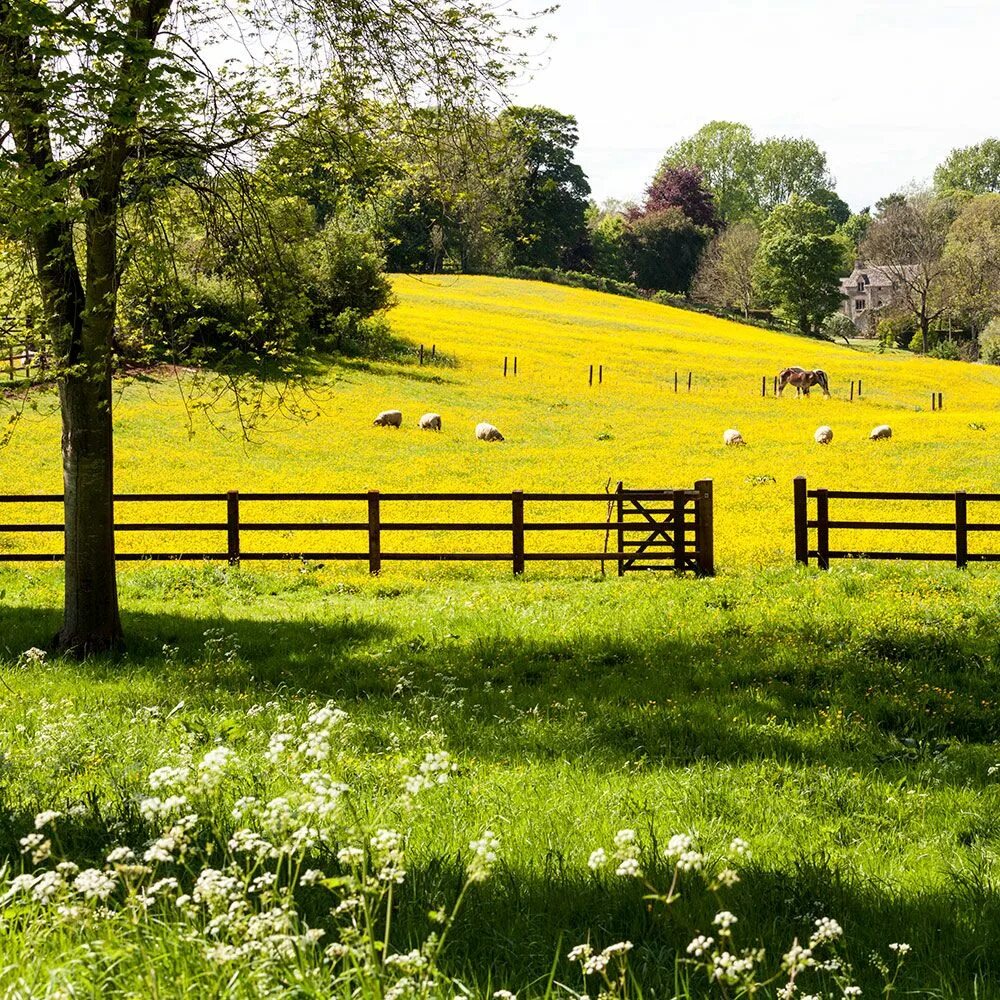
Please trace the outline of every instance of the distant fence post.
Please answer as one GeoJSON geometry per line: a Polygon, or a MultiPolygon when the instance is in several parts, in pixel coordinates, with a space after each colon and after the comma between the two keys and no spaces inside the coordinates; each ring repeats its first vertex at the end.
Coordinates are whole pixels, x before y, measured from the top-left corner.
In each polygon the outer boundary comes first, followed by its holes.
{"type": "Polygon", "coordinates": [[[674,389],[675,395],[678,391],[678,373],[679,372],[675,371],[674,376],[674,389]]]}
{"type": "Polygon", "coordinates": [[[797,562],[803,565],[808,565],[809,556],[808,537],[808,502],[807,481],[805,476],[797,476],[794,480],[794,523],[795,557],[797,562]]]}
{"type": "Polygon", "coordinates": [[[513,361],[513,375],[517,377],[518,371],[518,360],[517,356],[514,356],[513,361]]]}
{"type": "Polygon", "coordinates": [[[688,374],[687,388],[690,393],[692,386],[692,373],[690,370],[688,374]]]}
{"type": "Polygon", "coordinates": [[[227,555],[229,566],[238,566],[240,559],[240,524],[239,491],[228,491],[227,496],[227,555]]]}
{"type": "Polygon", "coordinates": [[[381,571],[380,510],[379,490],[368,491],[368,534],[369,572],[373,575],[377,575],[381,571]]]}
{"type": "Polygon", "coordinates": [[[966,568],[968,561],[968,548],[967,499],[965,491],[956,491],[955,496],[956,561],[956,567],[962,569],[966,568]]]}
{"type": "Polygon", "coordinates": [[[503,376],[507,378],[508,368],[508,358],[506,355],[504,358],[503,372],[503,376]]]}
{"type": "Polygon", "coordinates": [[[695,502],[695,536],[697,573],[702,576],[714,576],[714,520],[713,481],[708,479],[696,481],[694,486],[700,495],[695,502]]]}
{"type": "Polygon", "coordinates": [[[817,508],[817,563],[820,569],[829,570],[829,518],[827,489],[816,490],[817,508]]]}
{"type": "Polygon", "coordinates": [[[603,365],[601,364],[598,369],[598,381],[601,385],[603,381],[603,365]]]}
{"type": "Polygon", "coordinates": [[[625,571],[624,566],[624,536],[623,519],[624,509],[622,496],[623,486],[623,482],[619,481],[616,486],[617,502],[616,504],[618,525],[617,530],[617,550],[618,554],[617,563],[617,573],[619,577],[623,576],[625,571]]]}
{"type": "Polygon", "coordinates": [[[766,398],[766,376],[762,376],[762,398],[766,398]]]}
{"type": "Polygon", "coordinates": [[[593,384],[593,366],[592,363],[589,367],[589,379],[588,383],[591,387],[593,384]]]}
{"type": "Polygon", "coordinates": [[[514,490],[512,494],[512,543],[513,573],[517,576],[524,574],[524,499],[522,490],[514,490]]]}

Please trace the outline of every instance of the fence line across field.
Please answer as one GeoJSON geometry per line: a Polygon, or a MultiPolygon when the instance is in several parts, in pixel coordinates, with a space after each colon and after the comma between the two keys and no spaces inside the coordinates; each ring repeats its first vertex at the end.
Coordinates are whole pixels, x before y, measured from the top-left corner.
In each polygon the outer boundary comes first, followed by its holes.
{"type": "Polygon", "coordinates": [[[971,562],[1000,562],[1000,553],[969,553],[969,533],[1000,532],[1000,522],[968,522],[968,503],[1000,503],[1000,493],[867,491],[808,489],[806,477],[800,476],[794,480],[794,530],[796,561],[805,565],[814,557],[820,569],[828,569],[831,559],[862,559],[954,562],[957,567],[964,568],[971,562]],[[926,552],[831,549],[830,544],[830,531],[844,530],[945,532],[954,534],[953,552],[926,552]],[[883,501],[887,502],[916,501],[952,504],[953,521],[867,520],[861,519],[831,519],[829,512],[830,499],[842,501],[883,501]],[[809,500],[815,500],[816,517],[809,518],[809,500]],[[816,547],[810,548],[810,531],[815,531],[816,547]]]}
{"type": "MultiPolygon", "coordinates": [[[[383,561],[490,561],[511,563],[515,575],[523,574],[526,562],[587,561],[616,563],[619,576],[632,571],[667,570],[708,575],[714,574],[713,481],[699,480],[692,489],[618,490],[604,493],[504,492],[395,492],[263,493],[259,492],[116,494],[115,503],[226,503],[225,521],[129,521],[116,523],[115,532],[225,532],[226,551],[115,553],[119,561],[223,560],[235,565],[243,561],[288,560],[367,561],[371,573],[379,573],[383,561]],[[510,548],[494,552],[396,552],[383,550],[383,534],[393,532],[494,532],[508,535],[510,548]],[[365,548],[354,551],[246,551],[243,544],[246,532],[358,532],[368,541],[365,548]],[[449,521],[429,520],[395,520],[384,518],[383,503],[459,503],[472,502],[509,504],[510,520],[449,521]],[[306,502],[341,502],[363,504],[364,519],[324,522],[293,520],[244,520],[242,504],[306,502]],[[605,551],[527,552],[525,535],[546,532],[604,532],[605,551]],[[606,519],[525,521],[525,504],[600,502],[606,506],[606,519]],[[617,541],[616,551],[606,551],[612,535],[617,541]]],[[[0,523],[0,534],[63,533],[63,524],[15,522],[0,523]]],[[[63,502],[63,495],[0,495],[0,508],[63,502]]],[[[0,562],[58,562],[64,559],[63,553],[0,552],[0,562]]]]}

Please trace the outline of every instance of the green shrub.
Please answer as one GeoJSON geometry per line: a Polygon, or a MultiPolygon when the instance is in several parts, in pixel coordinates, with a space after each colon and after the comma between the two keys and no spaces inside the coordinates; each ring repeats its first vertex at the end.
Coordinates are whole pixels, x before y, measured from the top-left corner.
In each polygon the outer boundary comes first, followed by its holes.
{"type": "Polygon", "coordinates": [[[823,333],[832,340],[848,339],[860,336],[855,326],[848,316],[841,312],[836,312],[827,317],[823,324],[823,333]]]}
{"type": "Polygon", "coordinates": [[[1000,317],[994,317],[980,333],[978,338],[980,354],[980,360],[987,364],[1000,365],[1000,317]]]}
{"type": "Polygon", "coordinates": [[[937,344],[928,352],[931,357],[947,360],[962,360],[958,346],[952,340],[942,340],[937,344]]]}
{"type": "Polygon", "coordinates": [[[879,320],[876,329],[876,335],[881,344],[886,348],[898,347],[903,348],[907,347],[915,331],[915,325],[913,319],[907,316],[888,316],[879,320]]]}

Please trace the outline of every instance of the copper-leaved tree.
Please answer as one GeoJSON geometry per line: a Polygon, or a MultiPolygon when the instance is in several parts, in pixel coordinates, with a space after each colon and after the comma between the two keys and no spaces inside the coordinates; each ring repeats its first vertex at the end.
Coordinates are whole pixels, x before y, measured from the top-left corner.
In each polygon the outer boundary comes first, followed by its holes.
{"type": "Polygon", "coordinates": [[[301,119],[330,73],[335,73],[346,105],[372,99],[454,109],[501,89],[516,58],[510,46],[512,20],[491,4],[467,0],[281,0],[229,4],[221,0],[0,0],[0,235],[27,249],[45,323],[57,356],[65,503],[65,604],[58,645],[78,654],[114,648],[122,641],[115,568],[112,402],[113,351],[124,214],[136,191],[165,186],[196,168],[201,177],[216,177],[252,164],[278,132],[301,119]]]}

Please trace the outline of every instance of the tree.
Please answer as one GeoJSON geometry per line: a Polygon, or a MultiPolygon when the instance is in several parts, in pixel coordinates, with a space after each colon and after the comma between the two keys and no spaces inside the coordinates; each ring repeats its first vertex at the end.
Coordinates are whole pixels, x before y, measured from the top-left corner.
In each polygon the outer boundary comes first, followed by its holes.
{"type": "Polygon", "coordinates": [[[695,134],[670,148],[661,164],[660,171],[670,167],[698,168],[714,196],[717,212],[724,223],[746,219],[754,213],[757,207],[755,189],[755,169],[756,147],[751,130],[745,125],[733,122],[713,121],[705,125],[695,134]]]}
{"type": "Polygon", "coordinates": [[[679,208],[695,225],[705,227],[717,233],[722,225],[717,213],[712,193],[706,188],[701,170],[697,167],[665,166],[660,169],[647,189],[644,213],[656,212],[673,207],[679,208]]]}
{"type": "Polygon", "coordinates": [[[782,313],[803,333],[816,334],[823,322],[841,303],[840,276],[847,251],[844,239],[835,234],[832,219],[825,208],[793,196],[788,202],[776,208],[764,224],[757,260],[757,275],[762,288],[777,304],[782,313]]]}
{"type": "Polygon", "coordinates": [[[852,214],[840,225],[838,230],[855,250],[859,249],[864,240],[873,221],[870,211],[867,207],[860,212],[852,214]]]}
{"type": "Polygon", "coordinates": [[[65,506],[65,598],[59,646],[81,654],[117,646],[123,638],[116,585],[113,504],[112,355],[119,278],[121,218],[128,205],[173,182],[187,181],[210,199],[220,174],[237,177],[281,128],[301,118],[328,63],[342,68],[348,94],[392,93],[399,101],[428,93],[435,104],[454,108],[471,91],[500,86],[507,78],[510,52],[499,17],[475,0],[322,0],[305,6],[287,2],[232,10],[221,2],[190,5],[182,0],[77,0],[63,4],[0,0],[0,221],[7,236],[30,249],[45,316],[58,358],[65,506]],[[240,37],[256,37],[261,56],[238,62],[233,55],[240,37]],[[213,68],[208,40],[226,42],[226,72],[213,68]]]}
{"type": "Polygon", "coordinates": [[[711,230],[696,225],[678,208],[672,207],[639,216],[629,222],[624,241],[626,259],[634,282],[641,288],[683,293],[688,292],[701,255],[711,235],[711,230]]]}
{"type": "Polygon", "coordinates": [[[513,187],[510,236],[512,240],[514,262],[520,265],[575,268],[579,266],[582,247],[586,240],[585,214],[591,189],[583,169],[573,160],[579,136],[575,117],[544,107],[511,107],[501,115],[500,126],[506,133],[523,172],[513,187]]]}
{"type": "Polygon", "coordinates": [[[830,199],[832,182],[827,169],[826,157],[814,141],[805,138],[773,137],[757,141],[746,124],[716,121],[703,126],[696,134],[670,147],[660,166],[660,174],[669,168],[699,168],[705,184],[714,196],[717,213],[725,224],[747,220],[760,221],[775,207],[795,195],[826,204],[835,212],[840,208],[830,199]]]}
{"type": "Polygon", "coordinates": [[[625,253],[625,239],[628,227],[624,213],[618,205],[614,204],[599,207],[593,203],[588,207],[586,216],[591,252],[591,266],[596,274],[615,280],[624,282],[630,279],[629,268],[625,253]]]}
{"type": "Polygon", "coordinates": [[[724,309],[738,309],[747,318],[757,299],[755,263],[760,241],[760,232],[752,223],[743,222],[733,224],[716,236],[704,255],[693,283],[693,294],[696,299],[724,309]]]}
{"type": "Polygon", "coordinates": [[[935,189],[941,194],[948,195],[959,192],[969,193],[975,195],[1000,192],[1000,139],[990,138],[976,145],[954,149],[942,164],[936,168],[934,176],[935,189]]]}
{"type": "Polygon", "coordinates": [[[827,204],[830,200],[820,201],[815,196],[820,192],[826,192],[830,183],[825,155],[812,139],[782,137],[765,139],[756,145],[754,158],[756,202],[758,209],[766,214],[795,195],[809,200],[816,204],[827,204]]]}
{"type": "Polygon", "coordinates": [[[951,221],[954,217],[953,206],[949,201],[926,192],[916,194],[904,199],[880,202],[880,214],[870,229],[861,249],[865,259],[883,270],[893,282],[896,309],[910,313],[915,320],[925,349],[928,343],[931,324],[946,311],[948,300],[948,270],[943,254],[951,221]]]}
{"type": "Polygon", "coordinates": [[[969,201],[952,224],[948,233],[943,256],[949,272],[953,307],[966,318],[973,330],[981,330],[992,317],[1000,313],[1000,194],[986,194],[969,201]]]}
{"type": "Polygon", "coordinates": [[[834,222],[839,227],[846,225],[852,217],[850,207],[832,190],[828,188],[819,188],[805,197],[812,202],[826,208],[834,222]]]}

